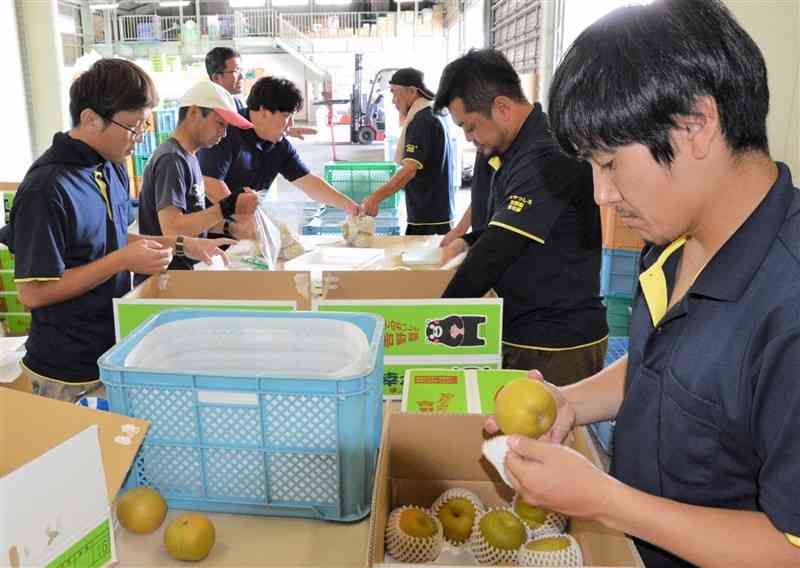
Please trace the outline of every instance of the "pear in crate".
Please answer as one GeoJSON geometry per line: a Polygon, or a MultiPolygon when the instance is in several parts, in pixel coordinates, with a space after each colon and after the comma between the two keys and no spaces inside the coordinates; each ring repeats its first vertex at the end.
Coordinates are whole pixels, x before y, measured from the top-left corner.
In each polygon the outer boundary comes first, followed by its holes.
{"type": "Polygon", "coordinates": [[[469,540],[477,514],[484,511],[483,503],[477,495],[465,489],[454,488],[446,491],[438,497],[431,508],[433,514],[437,516],[443,527],[445,541],[454,546],[461,546],[469,540]]]}
{"type": "Polygon", "coordinates": [[[568,567],[578,567],[583,566],[583,559],[580,547],[575,539],[567,534],[539,537],[526,543],[519,551],[519,565],[524,566],[547,567],[553,566],[568,567]]]}
{"type": "Polygon", "coordinates": [[[470,542],[472,551],[477,561],[481,564],[516,564],[518,557],[518,551],[527,539],[527,531],[522,521],[508,509],[490,509],[480,514],[475,521],[470,542]]]}
{"type": "Polygon", "coordinates": [[[385,536],[386,551],[396,560],[418,563],[432,562],[439,556],[444,542],[442,524],[429,510],[419,507],[402,506],[392,511],[387,522],[385,536]]]}

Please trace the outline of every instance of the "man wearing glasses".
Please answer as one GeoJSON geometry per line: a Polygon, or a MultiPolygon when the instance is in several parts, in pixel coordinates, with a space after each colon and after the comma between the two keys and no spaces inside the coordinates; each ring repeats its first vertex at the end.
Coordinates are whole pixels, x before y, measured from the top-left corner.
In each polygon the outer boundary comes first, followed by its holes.
{"type": "Polygon", "coordinates": [[[131,273],[156,274],[166,269],[175,253],[202,260],[224,253],[217,246],[231,241],[168,237],[140,237],[127,232],[132,219],[127,172],[123,162],[141,138],[158,97],[151,79],[135,64],[119,59],[101,59],[73,82],[70,91],[70,111],[73,127],[68,132],[55,134],[52,146],[32,165],[17,191],[8,229],[8,245],[15,258],[15,278],[21,303],[31,309],[32,323],[22,364],[36,394],[74,402],[89,393],[103,397],[105,389],[98,379],[97,358],[113,345],[115,339],[112,300],[131,290],[131,273]]]}

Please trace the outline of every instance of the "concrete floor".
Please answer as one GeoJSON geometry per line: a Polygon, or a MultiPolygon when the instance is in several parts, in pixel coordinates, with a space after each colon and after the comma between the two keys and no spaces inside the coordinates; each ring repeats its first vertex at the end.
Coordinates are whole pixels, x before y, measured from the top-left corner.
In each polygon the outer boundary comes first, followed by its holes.
{"type": "MultiPolygon", "coordinates": [[[[279,175],[271,201],[277,212],[289,226],[297,230],[303,216],[303,205],[310,203],[310,199],[303,193],[279,175]]],[[[313,136],[307,137],[303,140],[292,138],[290,140],[303,160],[312,172],[324,178],[324,164],[333,161],[330,130],[326,129],[313,136]]],[[[384,145],[381,141],[368,146],[349,143],[349,125],[336,125],[334,130],[336,161],[367,162],[384,161],[384,145]]],[[[456,211],[458,220],[469,203],[469,190],[466,188],[456,192],[456,211]]],[[[405,227],[405,207],[401,199],[401,227],[405,227]]],[[[474,159],[474,153],[470,156],[465,156],[465,163],[471,164],[474,159]]]]}

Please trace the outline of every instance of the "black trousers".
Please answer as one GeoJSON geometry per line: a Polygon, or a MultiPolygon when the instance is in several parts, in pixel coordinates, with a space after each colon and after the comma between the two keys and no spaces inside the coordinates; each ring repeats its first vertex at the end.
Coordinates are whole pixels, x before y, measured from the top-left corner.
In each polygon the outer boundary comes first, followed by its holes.
{"type": "Polygon", "coordinates": [[[405,233],[407,236],[418,235],[445,235],[451,230],[451,226],[450,222],[445,224],[425,225],[416,225],[408,224],[405,233]]]}
{"type": "Polygon", "coordinates": [[[504,345],[502,349],[504,369],[539,370],[543,375],[545,380],[558,386],[563,386],[577,382],[600,371],[603,367],[609,340],[605,339],[599,343],[586,347],[561,351],[550,351],[522,348],[504,345]]]}

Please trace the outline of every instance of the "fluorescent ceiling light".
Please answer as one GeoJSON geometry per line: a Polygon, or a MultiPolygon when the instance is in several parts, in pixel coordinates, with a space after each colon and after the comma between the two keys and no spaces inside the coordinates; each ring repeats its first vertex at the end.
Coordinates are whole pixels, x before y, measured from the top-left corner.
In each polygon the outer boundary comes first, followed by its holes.
{"type": "Polygon", "coordinates": [[[265,7],[265,0],[228,0],[229,4],[231,8],[238,8],[261,7],[265,7]]]}
{"type": "Polygon", "coordinates": [[[119,4],[117,3],[100,3],[98,4],[94,4],[90,5],[90,9],[95,10],[114,10],[118,8],[119,4]]]}
{"type": "Polygon", "coordinates": [[[159,0],[159,6],[164,8],[181,7],[186,7],[190,5],[190,0],[159,0]]]}

